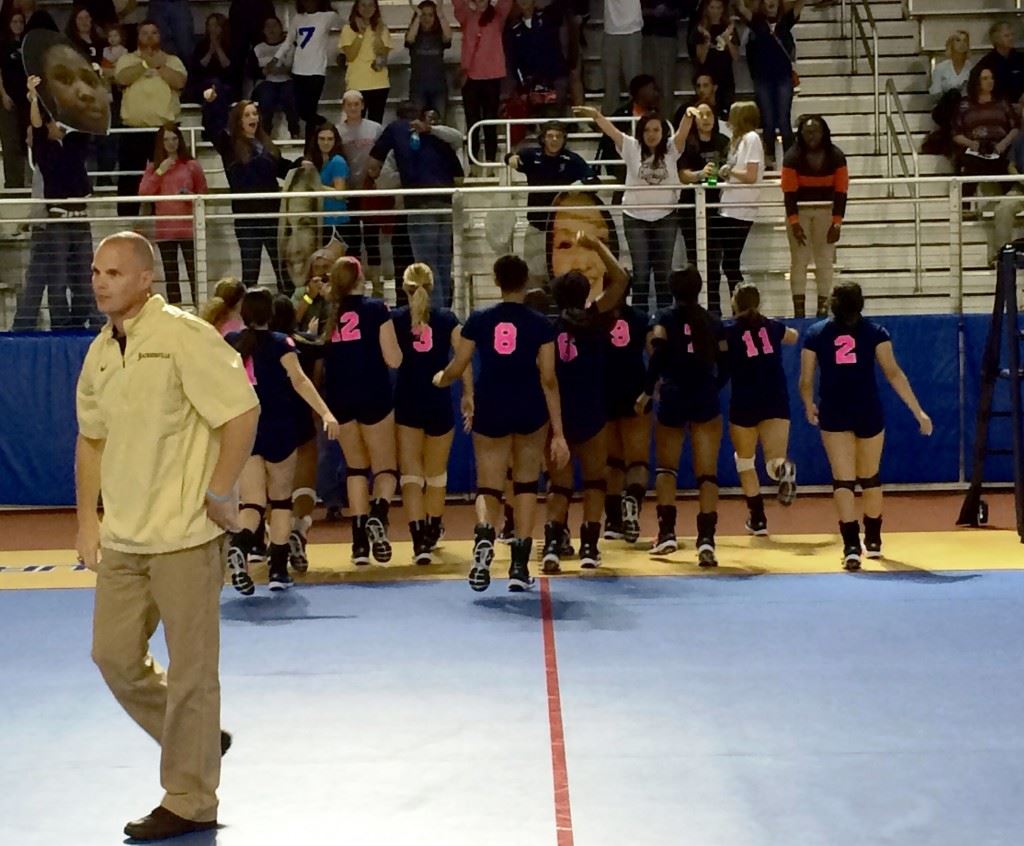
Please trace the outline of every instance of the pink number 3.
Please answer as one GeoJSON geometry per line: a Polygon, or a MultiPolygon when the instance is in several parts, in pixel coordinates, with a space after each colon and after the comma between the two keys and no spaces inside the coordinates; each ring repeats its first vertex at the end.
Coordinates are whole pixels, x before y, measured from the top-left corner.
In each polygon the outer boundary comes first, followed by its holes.
{"type": "Polygon", "coordinates": [[[577,357],[578,353],[574,339],[567,333],[563,332],[558,335],[557,342],[559,356],[562,361],[567,363],[572,361],[577,357]]]}
{"type": "Polygon", "coordinates": [[[496,325],[494,332],[494,348],[497,353],[501,355],[510,355],[515,352],[517,345],[517,328],[514,324],[507,322],[503,322],[496,325]]]}
{"type": "Polygon", "coordinates": [[[842,365],[853,364],[857,364],[856,345],[855,338],[849,335],[841,335],[836,338],[834,342],[836,348],[835,359],[836,364],[842,365]]]}
{"type": "Polygon", "coordinates": [[[356,312],[346,312],[341,315],[339,319],[340,327],[336,327],[331,338],[332,342],[342,341],[343,342],[356,341],[361,339],[361,332],[359,328],[359,314],[356,312]]]}
{"type": "Polygon", "coordinates": [[[417,352],[423,353],[431,351],[433,347],[432,328],[428,325],[424,325],[413,330],[413,342],[412,347],[417,352]]]}
{"type": "Polygon", "coordinates": [[[628,346],[631,338],[629,325],[627,321],[621,318],[616,321],[610,332],[610,337],[612,345],[618,348],[622,348],[628,346]]]}

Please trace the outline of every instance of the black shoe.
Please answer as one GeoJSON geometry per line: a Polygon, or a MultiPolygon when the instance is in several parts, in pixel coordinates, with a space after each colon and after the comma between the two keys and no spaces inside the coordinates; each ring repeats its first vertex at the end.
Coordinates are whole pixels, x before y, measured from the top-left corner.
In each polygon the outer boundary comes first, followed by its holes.
{"type": "Polygon", "coordinates": [[[426,541],[428,542],[430,551],[434,551],[445,535],[445,531],[441,517],[429,517],[426,526],[426,541]]]}
{"type": "Polygon", "coordinates": [[[571,537],[568,526],[563,524],[562,531],[561,541],[559,549],[559,554],[560,558],[570,558],[574,556],[576,552],[572,544],[571,537]]]}
{"type": "Polygon", "coordinates": [[[227,564],[231,579],[231,583],[234,589],[244,596],[251,596],[255,590],[255,585],[247,570],[246,555],[242,549],[233,545],[228,547],[227,564]]]}
{"type": "Polygon", "coordinates": [[[797,469],[795,463],[787,459],[782,465],[779,476],[778,497],[778,501],[784,506],[789,507],[794,501],[797,494],[797,488],[796,479],[797,469]]]}
{"type": "Polygon", "coordinates": [[[369,537],[373,558],[379,563],[384,564],[390,562],[392,555],[392,547],[387,535],[389,504],[383,500],[375,500],[371,508],[371,513],[366,525],[367,533],[369,537]]]}
{"type": "Polygon", "coordinates": [[[718,566],[718,562],[715,555],[715,546],[713,538],[699,538],[697,541],[698,557],[698,563],[700,567],[709,568],[718,566]]]}
{"type": "Polygon", "coordinates": [[[497,542],[505,544],[509,544],[515,539],[514,520],[514,513],[513,509],[506,506],[504,510],[504,523],[500,533],[497,537],[497,542]]]}
{"type": "Polygon", "coordinates": [[[581,567],[585,569],[593,569],[598,567],[601,562],[598,541],[600,534],[600,523],[585,523],[581,528],[581,535],[579,553],[581,567]]]}
{"type": "Polygon", "coordinates": [[[864,516],[864,548],[865,556],[870,559],[877,559],[882,558],[882,539],[881,535],[882,519],[880,516],[875,518],[864,516]]]}
{"type": "Polygon", "coordinates": [[[864,544],[864,554],[867,559],[880,559],[883,557],[882,548],[882,542],[880,538],[869,540],[865,537],[864,544]]]}
{"type": "Polygon", "coordinates": [[[473,553],[473,564],[468,576],[469,586],[476,592],[483,592],[489,587],[491,579],[490,566],[494,556],[495,533],[492,526],[484,524],[476,525],[473,553]]]}
{"type": "Polygon", "coordinates": [[[677,551],[679,547],[675,532],[677,510],[675,506],[659,506],[657,508],[658,528],[658,535],[650,551],[650,555],[663,555],[672,553],[677,551]]]}
{"type": "Polygon", "coordinates": [[[223,758],[231,748],[233,741],[232,735],[228,731],[221,730],[220,735],[220,741],[221,757],[223,758]]]}
{"type": "Polygon", "coordinates": [[[844,549],[842,565],[845,570],[853,572],[861,569],[861,555],[862,549],[858,546],[846,546],[844,549]]]}
{"type": "Polygon", "coordinates": [[[308,569],[308,559],[306,551],[307,540],[305,536],[296,529],[293,529],[289,536],[289,562],[293,569],[300,573],[305,573],[308,569]]]}
{"type": "Polygon", "coordinates": [[[562,524],[555,522],[548,522],[544,528],[545,539],[542,554],[542,572],[546,574],[556,574],[561,572],[560,563],[560,555],[562,543],[562,524]]]}
{"type": "Polygon", "coordinates": [[[622,523],[622,496],[617,494],[606,494],[605,499],[605,528],[603,536],[606,540],[621,540],[624,536],[624,531],[622,523]]]}
{"type": "Polygon", "coordinates": [[[640,533],[640,525],[639,521],[640,513],[640,505],[638,501],[634,496],[628,494],[623,497],[622,504],[622,514],[623,536],[628,543],[634,543],[639,539],[640,533]]]}
{"type": "Polygon", "coordinates": [[[748,533],[754,536],[764,537],[768,535],[767,522],[766,518],[764,514],[756,515],[751,514],[746,521],[745,526],[748,533]]]}
{"type": "Polygon", "coordinates": [[[532,544],[532,540],[528,538],[517,539],[511,543],[512,559],[509,571],[508,591],[513,592],[521,592],[531,589],[536,582],[529,572],[529,560],[532,544]]]}
{"type": "Polygon", "coordinates": [[[201,822],[189,820],[178,816],[162,806],[158,806],[148,815],[140,819],[128,823],[124,829],[124,834],[133,840],[144,842],[162,840],[173,838],[196,832],[209,830],[217,828],[216,820],[201,822]]]}
{"type": "Polygon", "coordinates": [[[328,522],[340,522],[343,518],[343,512],[341,506],[330,506],[326,509],[325,520],[328,522]]]}
{"type": "Polygon", "coordinates": [[[429,538],[429,529],[424,521],[414,521],[409,523],[410,533],[413,544],[414,564],[421,566],[432,564],[433,560],[429,538]]]}
{"type": "Polygon", "coordinates": [[[264,531],[261,527],[254,535],[255,539],[247,555],[247,563],[251,565],[265,562],[267,558],[267,543],[264,531]]]}
{"type": "Polygon", "coordinates": [[[609,540],[621,540],[625,538],[625,531],[621,520],[617,519],[606,519],[603,535],[604,539],[609,540]]]}
{"type": "Polygon", "coordinates": [[[294,585],[294,581],[288,572],[287,563],[271,561],[269,566],[268,583],[269,591],[276,592],[287,590],[294,585]]]}
{"type": "Polygon", "coordinates": [[[368,515],[361,515],[353,518],[352,533],[352,548],[351,559],[353,564],[357,566],[364,566],[370,563],[370,545],[367,530],[368,515]]]}

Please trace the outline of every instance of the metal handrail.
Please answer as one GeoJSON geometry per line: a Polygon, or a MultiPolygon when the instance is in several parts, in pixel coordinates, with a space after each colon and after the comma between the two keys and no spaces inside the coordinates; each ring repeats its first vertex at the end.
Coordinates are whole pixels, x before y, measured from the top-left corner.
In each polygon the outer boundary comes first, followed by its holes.
{"type": "Polygon", "coordinates": [[[858,64],[857,37],[859,37],[873,77],[873,118],[875,155],[881,154],[880,103],[881,92],[879,75],[880,65],[878,38],[878,27],[869,3],[865,0],[851,0],[850,11],[851,16],[850,35],[850,49],[851,73],[855,75],[859,73],[858,64]],[[866,20],[870,35],[870,42],[863,21],[866,20]]]}
{"type": "MultiPolygon", "coordinates": [[[[920,164],[918,154],[900,97],[893,80],[888,78],[885,87],[886,153],[887,166],[886,175],[893,178],[893,153],[895,149],[904,177],[908,178],[908,186],[913,203],[914,214],[915,282],[914,293],[922,293],[922,260],[921,209],[919,199],[920,164]],[[908,166],[902,147],[899,129],[907,140],[912,164],[912,171],[908,166]],[[893,103],[900,125],[898,129],[893,119],[893,103]]],[[[890,184],[888,192],[890,198],[894,193],[894,186],[890,184]]]]}

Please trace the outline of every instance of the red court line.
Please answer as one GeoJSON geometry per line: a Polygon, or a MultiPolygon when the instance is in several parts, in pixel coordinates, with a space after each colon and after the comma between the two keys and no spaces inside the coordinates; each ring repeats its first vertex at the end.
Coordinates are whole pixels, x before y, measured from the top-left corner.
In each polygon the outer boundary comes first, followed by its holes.
{"type": "Polygon", "coordinates": [[[573,846],[574,842],[561,706],[549,580],[542,578],[540,582],[540,595],[551,745],[557,842],[558,846],[573,846]]]}

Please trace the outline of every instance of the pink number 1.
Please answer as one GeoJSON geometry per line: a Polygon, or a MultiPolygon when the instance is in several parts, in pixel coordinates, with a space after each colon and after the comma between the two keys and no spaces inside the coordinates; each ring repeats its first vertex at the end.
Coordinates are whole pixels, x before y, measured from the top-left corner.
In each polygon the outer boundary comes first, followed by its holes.
{"type": "Polygon", "coordinates": [[[332,342],[336,342],[340,341],[345,342],[361,340],[361,332],[359,328],[359,314],[356,312],[346,312],[339,317],[340,328],[335,328],[331,338],[332,342]]]}
{"type": "Polygon", "coordinates": [[[413,331],[414,340],[412,346],[415,351],[423,353],[428,352],[433,349],[432,336],[432,328],[428,325],[423,325],[413,331]]]}
{"type": "Polygon", "coordinates": [[[503,322],[496,325],[494,333],[494,348],[497,353],[501,355],[510,355],[515,352],[517,344],[517,328],[514,324],[507,322],[503,322]]]}
{"type": "Polygon", "coordinates": [[[610,333],[611,342],[613,346],[620,348],[628,346],[630,339],[630,331],[628,322],[620,318],[615,323],[610,333]]]}
{"type": "Polygon", "coordinates": [[[557,343],[560,359],[564,362],[571,362],[576,358],[578,353],[574,339],[567,333],[563,332],[558,335],[557,343]]]}
{"type": "Polygon", "coordinates": [[[835,359],[836,364],[844,365],[857,363],[857,357],[855,349],[856,343],[854,338],[849,335],[841,335],[836,338],[834,342],[836,348],[835,359]]]}
{"type": "MultiPolygon", "coordinates": [[[[751,332],[748,330],[743,333],[742,338],[746,348],[746,353],[748,358],[756,357],[761,354],[754,342],[751,332]]],[[[767,327],[761,327],[758,334],[764,354],[769,355],[774,352],[767,329],[767,327]]]]}

